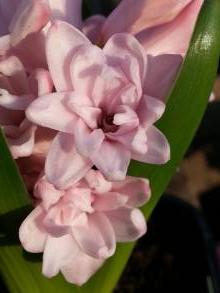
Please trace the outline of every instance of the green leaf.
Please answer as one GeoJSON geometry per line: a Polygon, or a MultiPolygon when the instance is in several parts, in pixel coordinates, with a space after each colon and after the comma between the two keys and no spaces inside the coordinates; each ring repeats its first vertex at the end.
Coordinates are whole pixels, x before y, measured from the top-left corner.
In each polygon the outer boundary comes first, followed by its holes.
{"type": "MultiPolygon", "coordinates": [[[[153,193],[151,200],[143,209],[147,219],[154,208],[185,153],[199,124],[205,109],[215,76],[219,56],[220,46],[220,0],[206,0],[198,21],[191,45],[177,82],[170,96],[165,114],[158,125],[168,138],[171,145],[172,157],[171,161],[165,166],[152,166],[140,164],[136,162],[132,162],[129,173],[134,176],[147,177],[151,180],[151,185],[153,193]]],[[[73,292],[98,292],[107,293],[112,291],[116,284],[132,250],[134,244],[128,244],[118,245],[117,251],[114,257],[110,258],[102,269],[85,285],[81,288],[66,283],[61,276],[48,280],[42,276],[40,272],[41,268],[39,261],[39,256],[30,255],[26,253],[18,246],[17,231],[19,225],[22,219],[29,210],[30,206],[27,194],[20,178],[18,172],[5,143],[3,136],[0,133],[0,247],[0,272],[11,293],[29,293],[60,292],[64,293],[73,292]]]]}

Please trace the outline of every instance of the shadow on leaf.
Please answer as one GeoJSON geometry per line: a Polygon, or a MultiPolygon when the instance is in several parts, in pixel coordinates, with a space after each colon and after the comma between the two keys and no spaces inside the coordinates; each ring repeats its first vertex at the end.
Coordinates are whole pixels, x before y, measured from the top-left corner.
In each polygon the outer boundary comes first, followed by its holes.
{"type": "Polygon", "coordinates": [[[22,208],[16,209],[7,213],[0,215],[0,246],[4,246],[15,245],[20,244],[18,236],[18,231],[20,226],[22,222],[30,212],[33,208],[29,205],[23,207],[22,208]]]}

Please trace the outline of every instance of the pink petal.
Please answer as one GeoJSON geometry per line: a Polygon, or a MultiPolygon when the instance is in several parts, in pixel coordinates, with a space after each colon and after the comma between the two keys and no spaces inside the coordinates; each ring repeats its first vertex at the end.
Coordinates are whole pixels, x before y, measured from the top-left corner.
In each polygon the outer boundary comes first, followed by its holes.
{"type": "Polygon", "coordinates": [[[105,64],[103,65],[97,66],[97,69],[95,73],[93,70],[94,78],[93,89],[92,94],[92,98],[95,104],[106,112],[112,114],[113,111],[114,113],[114,107],[119,104],[119,92],[122,87],[125,84],[126,80],[124,75],[120,67],[116,66],[110,66],[105,64]]]}
{"type": "Polygon", "coordinates": [[[26,110],[26,109],[28,106],[33,100],[34,99],[32,95],[24,95],[22,96],[12,95],[6,90],[0,88],[0,106],[1,106],[7,109],[14,110],[26,110]]]}
{"type": "Polygon", "coordinates": [[[41,206],[38,206],[32,211],[24,221],[20,227],[19,232],[19,237],[21,242],[24,249],[30,252],[36,253],[43,252],[45,244],[46,238],[46,234],[43,228],[42,224],[42,220],[45,214],[41,206]]]}
{"type": "Polygon", "coordinates": [[[191,0],[185,0],[181,1],[173,0],[141,0],[137,1],[133,0],[123,0],[107,19],[104,25],[103,30],[103,36],[104,40],[106,40],[115,33],[120,32],[131,32],[135,33],[146,28],[154,26],[168,22],[175,18],[178,14],[191,0]],[[121,17],[122,14],[125,17],[121,17]]]}
{"type": "Polygon", "coordinates": [[[63,91],[72,90],[73,88],[70,77],[69,64],[72,58],[73,50],[77,48],[81,45],[90,43],[88,39],[79,31],[68,23],[57,21],[51,27],[47,35],[46,44],[46,52],[49,69],[55,86],[57,91],[63,91]]]}
{"type": "Polygon", "coordinates": [[[10,24],[9,29],[11,33],[11,42],[13,46],[17,44],[29,34],[40,31],[46,24],[47,23],[49,19],[50,11],[48,5],[42,0],[34,0],[26,1],[28,0],[23,0],[16,10],[15,15],[14,15],[10,24]]]}
{"type": "Polygon", "coordinates": [[[29,82],[32,94],[33,92],[34,94],[34,95],[39,97],[40,96],[46,95],[52,92],[53,88],[53,83],[49,73],[47,70],[38,68],[40,69],[37,69],[33,72],[32,73],[29,78],[29,82]]]}
{"type": "Polygon", "coordinates": [[[39,125],[60,131],[68,133],[73,133],[75,126],[76,120],[77,118],[75,114],[69,111],[67,106],[65,104],[65,99],[71,96],[74,96],[74,93],[68,92],[61,93],[53,93],[39,98],[33,101],[30,105],[26,111],[26,115],[29,120],[39,125]]]}
{"type": "Polygon", "coordinates": [[[100,15],[94,15],[88,18],[84,21],[82,30],[84,34],[88,37],[93,44],[98,44],[100,40],[102,27],[106,19],[104,16],[100,15]]]}
{"type": "Polygon", "coordinates": [[[67,281],[76,285],[80,286],[87,282],[90,277],[103,265],[104,261],[103,259],[99,259],[93,258],[84,253],[80,250],[79,250],[77,254],[73,258],[70,254],[69,259],[69,260],[66,264],[62,266],[61,271],[67,281]]]}
{"type": "Polygon", "coordinates": [[[137,111],[139,119],[140,119],[140,124],[145,128],[153,124],[158,120],[160,119],[163,114],[165,110],[165,104],[161,101],[152,97],[144,95],[143,95],[138,107],[137,111]]]}
{"type": "Polygon", "coordinates": [[[151,127],[147,129],[146,133],[147,137],[147,146],[148,148],[146,153],[141,155],[142,154],[133,153],[132,156],[133,159],[139,161],[152,164],[163,164],[167,162],[170,158],[170,147],[168,142],[166,138],[155,126],[151,126],[151,127]]]}
{"type": "Polygon", "coordinates": [[[79,251],[79,249],[72,236],[67,234],[61,237],[56,237],[56,238],[49,236],[47,238],[43,256],[43,266],[42,270],[43,274],[47,277],[50,278],[58,274],[60,270],[64,267],[69,263],[69,259],[75,257],[79,251]]]}
{"type": "MultiPolygon", "coordinates": [[[[8,35],[1,36],[1,32],[0,35],[0,56],[4,56],[6,55],[8,50],[9,50],[11,45],[10,42],[10,37],[9,33],[8,35]]],[[[0,25],[0,33],[2,28],[0,25]]]]}
{"type": "Polygon", "coordinates": [[[84,122],[88,125],[88,127],[92,129],[97,128],[98,124],[98,120],[100,116],[102,111],[100,108],[94,107],[92,105],[91,101],[88,101],[88,105],[84,104],[84,99],[86,103],[87,98],[76,98],[74,99],[72,98],[67,101],[67,102],[69,109],[70,109],[80,117],[81,117],[84,122]]]}
{"type": "Polygon", "coordinates": [[[61,218],[60,215],[62,213],[62,216],[65,217],[62,212],[61,207],[60,208],[59,204],[52,206],[47,212],[47,213],[44,218],[43,223],[45,231],[51,236],[54,237],[61,237],[70,232],[70,228],[68,224],[64,223],[63,222],[60,218],[61,218]]]}
{"type": "Polygon", "coordinates": [[[98,152],[95,153],[91,155],[91,159],[96,167],[101,171],[108,180],[117,181],[124,180],[130,160],[130,152],[124,147],[121,144],[113,142],[104,141],[98,152]]]}
{"type": "Polygon", "coordinates": [[[40,31],[40,32],[30,34],[17,45],[14,47],[10,48],[9,52],[8,52],[10,55],[14,55],[19,57],[25,67],[26,70],[30,72],[36,69],[37,68],[47,68],[46,56],[45,51],[45,35],[44,31],[40,31]]]}
{"type": "Polygon", "coordinates": [[[90,188],[97,194],[102,194],[107,192],[111,190],[112,186],[112,183],[106,180],[101,172],[92,169],[88,171],[88,172],[85,176],[85,180],[86,180],[90,188]]]}
{"type": "Polygon", "coordinates": [[[9,78],[5,75],[1,74],[0,75],[0,89],[4,89],[11,93],[14,92],[12,85],[9,78]]]}
{"type": "Polygon", "coordinates": [[[28,82],[27,77],[24,66],[18,58],[14,56],[9,56],[11,57],[5,58],[0,62],[0,73],[10,78],[10,82],[12,86],[14,91],[18,94],[24,94],[29,92],[28,82]]]}
{"type": "Polygon", "coordinates": [[[151,193],[149,182],[149,180],[141,178],[127,177],[124,181],[120,182],[114,182],[112,187],[112,191],[119,193],[123,195],[126,195],[128,198],[126,205],[130,207],[139,207],[146,203],[149,200],[151,193]]]}
{"type": "Polygon", "coordinates": [[[132,152],[135,152],[143,154],[146,153],[147,149],[147,140],[146,131],[143,127],[136,125],[135,126],[137,127],[132,127],[134,126],[129,124],[127,125],[125,124],[120,127],[117,132],[111,133],[107,133],[106,136],[112,141],[118,142],[119,143],[123,145],[124,147],[132,152]]]}
{"type": "Polygon", "coordinates": [[[110,60],[117,63],[121,64],[124,69],[127,69],[126,72],[127,77],[138,87],[140,87],[139,82],[144,80],[145,76],[146,66],[146,54],[143,47],[139,43],[136,38],[128,34],[123,33],[117,34],[111,37],[105,45],[103,51],[104,49],[105,54],[109,56],[110,60]],[[137,69],[134,73],[134,65],[137,69]],[[129,68],[132,63],[133,68],[129,68]]]}
{"type": "Polygon", "coordinates": [[[115,108],[116,113],[114,116],[114,124],[118,125],[120,126],[117,131],[113,132],[106,133],[106,137],[111,141],[119,142],[121,144],[127,149],[131,151],[132,152],[136,152],[145,153],[147,149],[146,142],[147,144],[147,139],[146,135],[145,130],[142,126],[138,126],[140,122],[136,112],[129,106],[127,105],[123,105],[115,108]]]}
{"type": "Polygon", "coordinates": [[[74,107],[74,112],[80,117],[81,117],[83,121],[87,124],[89,128],[94,129],[98,127],[98,119],[100,116],[101,112],[102,112],[100,108],[90,107],[82,107],[77,105],[73,105],[75,106],[71,108],[73,109],[74,107]]]}
{"type": "Polygon", "coordinates": [[[126,105],[122,105],[116,108],[116,113],[114,116],[113,123],[120,126],[124,124],[128,124],[133,125],[133,129],[134,128],[138,126],[139,122],[136,112],[130,107],[126,105]]]}
{"type": "Polygon", "coordinates": [[[123,195],[117,192],[109,192],[104,194],[98,195],[95,196],[95,201],[93,205],[94,209],[97,211],[106,211],[118,209],[120,207],[124,207],[128,200],[128,198],[126,194],[123,194],[123,195]]]}
{"type": "Polygon", "coordinates": [[[102,50],[96,46],[89,44],[85,44],[77,48],[73,53],[70,67],[72,83],[74,90],[78,93],[80,93],[83,98],[82,101],[78,100],[76,104],[84,106],[101,107],[107,106],[109,101],[116,95],[118,91],[124,83],[125,77],[120,68],[107,65],[107,60],[102,50]],[[84,99],[86,95],[87,99],[84,99]]]}
{"type": "Polygon", "coordinates": [[[185,55],[187,51],[189,44],[199,12],[204,1],[202,0],[193,0],[174,20],[166,24],[158,26],[154,28],[150,28],[140,32],[137,36],[138,39],[144,47],[147,53],[152,55],[169,54],[178,54],[185,55]]]}
{"type": "Polygon", "coordinates": [[[9,127],[4,127],[4,131],[6,135],[8,144],[9,144],[10,150],[12,154],[14,159],[16,159],[20,157],[27,157],[31,155],[33,151],[34,147],[35,139],[36,126],[32,125],[29,121],[26,120],[25,119],[19,127],[13,127],[7,126],[9,127]],[[16,132],[15,136],[11,135],[10,134],[11,131],[16,132]]]}
{"type": "Polygon", "coordinates": [[[93,200],[92,196],[91,191],[90,189],[86,187],[86,188],[79,187],[79,188],[73,186],[73,187],[68,190],[68,196],[71,200],[76,208],[81,211],[84,212],[92,213],[94,210],[92,206],[92,202],[93,200]]]}
{"type": "Polygon", "coordinates": [[[91,161],[82,156],[77,153],[75,148],[74,139],[72,135],[59,133],[54,140],[49,151],[46,161],[45,170],[46,176],[50,182],[54,184],[58,189],[64,189],[68,186],[81,179],[92,166],[91,161]]]}
{"type": "MultiPolygon", "coordinates": [[[[129,139],[127,142],[127,147],[132,151],[130,152],[135,152],[143,154],[144,153],[147,151],[147,138],[145,129],[143,127],[139,126],[137,129],[136,133],[131,137],[130,138],[130,146],[129,143],[129,139]]],[[[125,139],[124,141],[121,141],[121,142],[124,146],[126,143],[125,139]]]]}
{"type": "Polygon", "coordinates": [[[110,108],[110,112],[114,112],[114,110],[117,106],[118,105],[125,105],[129,106],[134,109],[137,107],[140,98],[138,95],[136,86],[134,84],[128,83],[128,84],[124,86],[118,91],[117,96],[115,99],[112,99],[111,104],[108,104],[108,108],[110,108]]]}
{"type": "Polygon", "coordinates": [[[115,232],[117,242],[122,242],[135,241],[146,233],[146,222],[144,217],[141,211],[138,209],[119,208],[119,209],[111,211],[105,212],[105,213],[113,227],[115,232]]]}
{"type": "Polygon", "coordinates": [[[82,155],[86,157],[89,157],[95,153],[99,151],[100,148],[105,137],[104,132],[100,129],[96,129],[92,131],[88,128],[86,124],[80,119],[78,119],[74,129],[74,133],[75,145],[78,152],[82,155]]]}
{"type": "Polygon", "coordinates": [[[0,11],[0,36],[4,35],[8,33],[8,27],[10,23],[15,11],[20,3],[20,0],[1,0],[0,11]]]}
{"type": "Polygon", "coordinates": [[[92,257],[100,259],[104,259],[113,255],[115,251],[116,247],[114,232],[111,225],[105,215],[101,213],[97,213],[88,215],[88,224],[84,225],[74,226],[73,229],[73,234],[77,242],[81,248],[83,252],[92,257]]]}
{"type": "Polygon", "coordinates": [[[146,95],[154,97],[164,101],[166,100],[167,96],[171,90],[175,80],[177,76],[178,71],[182,63],[183,59],[181,55],[169,54],[161,54],[163,55],[154,56],[148,55],[148,64],[145,82],[144,83],[144,92],[146,95]]]}
{"type": "Polygon", "coordinates": [[[50,206],[54,205],[61,197],[63,195],[63,191],[57,189],[50,183],[47,180],[43,178],[39,180],[38,181],[35,186],[34,191],[34,196],[42,201],[41,202],[41,203],[45,210],[48,210],[50,206]]]}
{"type": "Polygon", "coordinates": [[[52,12],[52,17],[55,19],[61,20],[69,23],[76,27],[80,28],[82,20],[81,19],[82,12],[81,11],[82,4],[82,0],[61,0],[63,1],[57,0],[49,0],[49,4],[52,12]]]}
{"type": "MultiPolygon", "coordinates": [[[[71,78],[73,86],[76,91],[84,94],[90,97],[94,96],[97,92],[93,93],[94,89],[94,85],[96,81],[98,75],[100,75],[104,64],[106,63],[106,59],[101,48],[98,47],[91,44],[87,44],[82,46],[74,53],[72,58],[70,68],[71,66],[71,78]]],[[[100,88],[96,89],[100,91],[100,88]]]]}

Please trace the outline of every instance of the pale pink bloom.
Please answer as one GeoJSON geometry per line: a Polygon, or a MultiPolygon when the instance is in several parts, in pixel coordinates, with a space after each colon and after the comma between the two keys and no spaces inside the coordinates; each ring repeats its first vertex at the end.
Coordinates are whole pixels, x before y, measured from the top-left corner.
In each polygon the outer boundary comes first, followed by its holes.
{"type": "Polygon", "coordinates": [[[48,71],[44,69],[35,69],[29,76],[25,71],[23,65],[18,58],[14,56],[10,56],[0,61],[0,125],[3,129],[7,139],[9,146],[14,158],[30,156],[32,153],[34,148],[36,127],[26,119],[25,111],[28,106],[37,96],[44,95],[51,92],[53,87],[53,84],[48,71]]]}
{"type": "Polygon", "coordinates": [[[133,36],[128,34],[116,34],[108,41],[103,50],[93,45],[80,31],[65,22],[56,22],[49,31],[46,44],[46,51],[49,69],[57,92],[37,99],[31,104],[26,112],[28,119],[39,125],[60,131],[50,149],[46,163],[46,174],[48,179],[58,187],[63,187],[80,179],[94,164],[109,180],[124,180],[131,158],[143,162],[155,164],[162,164],[169,160],[170,152],[169,145],[164,135],[153,125],[161,116],[165,109],[164,103],[153,97],[146,95],[143,89],[146,82],[150,82],[151,76],[148,71],[148,65],[146,55],[143,48],[133,36]],[[62,46],[59,45],[62,39],[62,46]]]}
{"type": "Polygon", "coordinates": [[[51,22],[55,19],[64,20],[78,27],[81,27],[81,0],[0,0],[0,55],[4,56],[15,55],[21,60],[27,70],[29,70],[38,67],[46,68],[45,49],[45,34],[51,22]]]}
{"type": "Polygon", "coordinates": [[[116,33],[127,32],[132,34],[137,38],[144,48],[148,59],[148,69],[151,73],[151,79],[145,83],[145,93],[151,96],[156,97],[164,101],[169,93],[170,89],[173,84],[183,59],[186,54],[199,12],[204,0],[130,0],[122,0],[112,13],[106,19],[102,16],[97,15],[89,18],[84,22],[83,31],[94,43],[101,44],[105,44],[110,37],[116,33]]]}
{"type": "Polygon", "coordinates": [[[43,178],[37,184],[35,190],[35,195],[39,201],[38,205],[22,224],[20,228],[19,234],[22,245],[27,251],[35,253],[43,252],[43,274],[48,277],[56,276],[60,270],[68,282],[80,285],[86,282],[96,271],[103,263],[106,259],[114,254],[116,246],[116,242],[123,242],[134,241],[143,235],[146,231],[146,223],[143,215],[138,208],[147,202],[150,196],[150,189],[148,180],[136,178],[127,177],[125,181],[118,183],[106,181],[100,171],[90,170],[82,180],[65,190],[59,190],[43,178]]]}
{"type": "Polygon", "coordinates": [[[54,136],[54,131],[38,127],[38,129],[26,119],[24,111],[31,100],[39,95],[51,92],[52,88],[52,83],[48,73],[45,69],[47,67],[45,53],[45,35],[51,21],[55,19],[60,19],[68,21],[76,26],[80,27],[81,23],[81,0],[12,0],[0,0],[0,68],[0,89],[1,93],[0,104],[0,124],[4,129],[9,145],[13,155],[16,160],[27,188],[31,191],[36,181],[44,167],[45,159],[51,140],[54,136]]]}

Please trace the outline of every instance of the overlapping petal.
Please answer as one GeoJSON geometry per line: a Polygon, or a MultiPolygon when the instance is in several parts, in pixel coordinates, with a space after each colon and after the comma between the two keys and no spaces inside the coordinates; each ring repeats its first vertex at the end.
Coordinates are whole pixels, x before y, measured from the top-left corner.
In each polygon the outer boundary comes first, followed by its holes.
{"type": "Polygon", "coordinates": [[[146,232],[146,224],[145,219],[143,215],[140,211],[141,210],[135,209],[119,208],[119,209],[106,212],[106,214],[110,221],[114,229],[114,230],[116,237],[117,242],[121,242],[134,241],[145,234],[146,232]]]}
{"type": "Polygon", "coordinates": [[[78,28],[82,27],[81,26],[82,20],[82,11],[81,13],[82,7],[82,0],[61,0],[63,1],[57,0],[48,0],[48,1],[51,11],[53,19],[58,19],[64,21],[73,25],[78,28]]]}
{"type": "Polygon", "coordinates": [[[23,223],[20,229],[20,239],[26,250],[36,252],[43,252],[43,274],[47,277],[52,277],[56,275],[61,271],[67,281],[76,284],[81,285],[88,280],[104,262],[108,258],[114,254],[116,247],[116,241],[130,241],[135,240],[146,232],[146,223],[143,215],[139,209],[133,207],[143,205],[149,198],[150,194],[149,181],[137,178],[126,178],[124,183],[115,183],[106,180],[100,171],[90,170],[84,178],[64,189],[60,190],[47,181],[45,177],[39,180],[35,190],[37,198],[42,200],[37,207],[28,217],[23,223]],[[33,241],[40,232],[42,235],[41,243],[34,244],[33,241]],[[32,239],[28,239],[29,229],[32,239]]]}
{"type": "Polygon", "coordinates": [[[43,266],[42,271],[44,275],[50,278],[58,274],[59,270],[69,261],[69,256],[73,257],[78,254],[79,249],[77,245],[71,235],[68,234],[61,237],[53,237],[49,236],[47,239],[44,251],[43,258],[43,266]]]}
{"type": "Polygon", "coordinates": [[[92,162],[87,158],[80,155],[76,150],[74,142],[74,136],[67,134],[61,134],[63,133],[57,135],[53,142],[48,154],[46,162],[45,169],[46,175],[49,181],[59,188],[67,187],[69,185],[81,179],[92,166],[92,162]]]}
{"type": "Polygon", "coordinates": [[[126,206],[129,206],[130,208],[135,207],[139,207],[145,204],[149,199],[151,195],[150,183],[149,183],[148,179],[130,177],[126,177],[125,181],[119,182],[114,182],[112,188],[113,192],[115,189],[120,194],[125,195],[128,197],[128,201],[126,202],[126,206]]]}
{"type": "Polygon", "coordinates": [[[65,102],[70,95],[74,98],[74,93],[70,92],[63,92],[61,93],[53,93],[39,98],[32,102],[26,111],[26,115],[29,120],[41,126],[50,128],[67,133],[73,133],[75,125],[77,118],[68,108],[65,102]]]}
{"type": "Polygon", "coordinates": [[[95,153],[99,151],[105,138],[105,136],[102,130],[100,129],[96,129],[92,131],[91,131],[85,123],[80,119],[76,122],[76,126],[74,130],[75,141],[76,149],[84,156],[89,158],[91,156],[95,153]]]}
{"type": "Polygon", "coordinates": [[[183,60],[183,57],[179,54],[163,54],[156,56],[148,55],[147,57],[148,63],[146,77],[144,83],[144,93],[149,96],[156,98],[160,100],[165,101],[176,79],[179,70],[183,60]]]}
{"type": "Polygon", "coordinates": [[[101,41],[101,35],[102,27],[106,19],[104,16],[100,15],[93,15],[85,20],[83,24],[82,30],[85,35],[89,38],[92,43],[97,44],[101,41]]]}
{"type": "Polygon", "coordinates": [[[7,126],[3,127],[7,140],[9,147],[14,159],[16,159],[20,157],[26,157],[30,156],[33,152],[35,141],[35,135],[37,127],[33,125],[28,121],[26,119],[18,126],[20,127],[7,126]]]}
{"type": "Polygon", "coordinates": [[[77,255],[74,257],[69,256],[69,260],[63,267],[62,265],[61,271],[67,281],[69,282],[80,286],[87,282],[90,277],[103,265],[104,261],[103,259],[99,259],[93,258],[89,256],[81,251],[79,251],[77,255]]]}
{"type": "Polygon", "coordinates": [[[123,33],[124,34],[116,34],[111,37],[105,45],[103,50],[110,60],[112,62],[118,65],[121,64],[122,68],[126,70],[127,78],[129,78],[137,87],[141,86],[139,82],[144,80],[146,72],[147,61],[146,58],[146,54],[143,48],[140,44],[132,35],[123,33]],[[136,62],[137,70],[134,70],[134,67],[129,69],[129,61],[135,66],[135,62],[131,60],[135,58],[136,62]]]}
{"type": "Polygon", "coordinates": [[[48,66],[50,70],[51,76],[57,91],[64,91],[73,90],[73,87],[70,76],[69,64],[72,58],[73,53],[75,48],[76,50],[80,45],[85,44],[90,44],[89,40],[85,36],[72,26],[65,22],[57,21],[53,25],[50,29],[47,36],[46,43],[46,51],[48,66]]]}
{"type": "Polygon", "coordinates": [[[30,34],[36,32],[40,31],[47,23],[49,19],[50,12],[49,7],[45,1],[41,0],[32,0],[28,1],[26,0],[22,0],[17,9],[14,15],[10,24],[9,28],[11,39],[11,43],[13,46],[16,45],[23,39],[30,34]]]}
{"type": "Polygon", "coordinates": [[[130,152],[124,148],[120,144],[116,142],[112,142],[104,141],[99,149],[99,151],[91,155],[91,159],[94,165],[105,175],[107,179],[114,181],[122,180],[125,178],[127,170],[130,160],[130,152]]]}
{"type": "Polygon", "coordinates": [[[197,18],[199,12],[201,8],[204,1],[202,0],[192,0],[190,4],[172,21],[166,24],[162,24],[159,26],[147,29],[142,31],[136,35],[138,39],[144,47],[147,54],[155,55],[166,54],[179,54],[184,56],[186,54],[192,34],[197,18]]]}
{"type": "Polygon", "coordinates": [[[132,0],[124,0],[120,2],[120,3],[112,13],[107,19],[103,27],[102,34],[104,41],[114,34],[119,32],[123,32],[136,33],[144,29],[166,23],[173,20],[184,7],[193,0],[185,0],[181,1],[175,0],[138,0],[140,1],[132,0]],[[125,15],[122,19],[121,15],[125,15]]]}
{"type": "Polygon", "coordinates": [[[151,126],[146,132],[148,144],[146,145],[148,146],[147,151],[145,154],[141,154],[133,153],[132,156],[133,159],[139,161],[152,164],[163,164],[170,160],[170,147],[168,142],[166,138],[155,126],[151,126]]]}
{"type": "Polygon", "coordinates": [[[88,225],[84,225],[74,226],[73,230],[74,236],[77,242],[80,246],[83,252],[92,257],[100,259],[104,259],[113,255],[115,251],[116,245],[114,232],[111,225],[109,221],[104,214],[100,213],[96,213],[88,216],[88,225]]]}
{"type": "Polygon", "coordinates": [[[46,233],[41,225],[41,221],[43,216],[44,216],[43,209],[39,206],[33,210],[28,216],[22,224],[19,230],[19,237],[22,244],[25,249],[30,252],[37,253],[42,252],[44,249],[45,244],[46,240],[46,233]]]}

